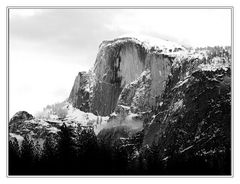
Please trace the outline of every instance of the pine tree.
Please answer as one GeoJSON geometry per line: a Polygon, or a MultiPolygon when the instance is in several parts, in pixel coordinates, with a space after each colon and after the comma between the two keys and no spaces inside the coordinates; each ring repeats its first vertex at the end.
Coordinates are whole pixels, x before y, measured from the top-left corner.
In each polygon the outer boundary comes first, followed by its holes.
{"type": "Polygon", "coordinates": [[[150,147],[146,147],[144,151],[143,152],[143,159],[145,162],[145,164],[144,169],[147,174],[163,174],[164,170],[163,163],[161,159],[160,150],[161,146],[156,142],[154,142],[150,147]]]}
{"type": "Polygon", "coordinates": [[[58,161],[56,157],[57,155],[56,145],[56,141],[53,136],[52,134],[51,134],[47,136],[46,140],[45,140],[43,145],[42,156],[40,160],[41,161],[40,166],[40,172],[44,174],[57,174],[58,170],[58,164],[57,166],[58,161]]]}
{"type": "Polygon", "coordinates": [[[71,174],[71,171],[75,169],[73,168],[74,164],[75,156],[74,144],[75,144],[73,140],[74,135],[73,130],[71,127],[67,127],[65,123],[63,123],[63,125],[61,127],[61,131],[58,132],[59,137],[57,153],[58,154],[57,156],[59,160],[60,163],[59,168],[63,174],[71,174]]]}
{"type": "Polygon", "coordinates": [[[34,153],[35,161],[39,162],[41,158],[42,154],[42,151],[39,141],[37,141],[34,146],[34,153]]]}
{"type": "Polygon", "coordinates": [[[80,172],[87,172],[84,174],[90,174],[97,171],[99,167],[98,163],[100,158],[99,157],[99,152],[98,147],[97,138],[93,130],[93,128],[89,127],[85,128],[79,129],[80,130],[77,134],[76,143],[77,149],[76,147],[77,153],[77,158],[80,172]]]}
{"type": "Polygon", "coordinates": [[[34,167],[34,158],[35,160],[34,156],[35,156],[34,150],[34,146],[33,139],[32,141],[28,135],[27,134],[24,138],[23,142],[22,140],[21,151],[21,162],[22,170],[24,173],[25,174],[31,174],[35,171],[33,169],[34,167]]]}
{"type": "Polygon", "coordinates": [[[8,157],[9,163],[9,175],[14,175],[19,174],[20,164],[20,152],[18,142],[16,138],[15,138],[11,140],[9,140],[9,159],[8,157]]]}
{"type": "Polygon", "coordinates": [[[114,174],[126,174],[127,172],[126,173],[128,166],[128,154],[127,149],[126,147],[122,145],[120,141],[115,141],[115,142],[112,149],[113,149],[113,154],[114,170],[116,173],[114,174]]]}
{"type": "Polygon", "coordinates": [[[48,161],[49,161],[53,158],[55,157],[56,151],[55,144],[52,136],[50,135],[48,136],[47,137],[45,141],[44,141],[42,154],[42,158],[48,161]]]}

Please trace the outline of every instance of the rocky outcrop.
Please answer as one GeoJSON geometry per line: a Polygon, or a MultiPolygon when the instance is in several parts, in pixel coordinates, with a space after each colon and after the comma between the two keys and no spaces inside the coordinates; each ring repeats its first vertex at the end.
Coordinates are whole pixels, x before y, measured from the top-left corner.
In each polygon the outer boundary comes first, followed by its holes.
{"type": "Polygon", "coordinates": [[[20,121],[29,120],[33,119],[33,116],[27,112],[25,111],[21,111],[17,112],[11,119],[10,122],[16,121],[20,121]]]}
{"type": "Polygon", "coordinates": [[[68,100],[73,106],[74,107],[79,109],[83,111],[89,112],[90,110],[90,103],[89,105],[90,98],[90,94],[91,88],[90,90],[91,85],[90,78],[90,73],[84,72],[79,72],[74,82],[74,84],[69,97],[68,100]]]}
{"type": "Polygon", "coordinates": [[[146,52],[142,46],[128,39],[117,42],[117,40],[108,42],[103,42],[100,47],[95,64],[94,69],[96,80],[96,84],[93,89],[93,96],[91,109],[93,113],[103,115],[108,115],[112,113],[115,108],[120,94],[125,85],[135,80],[141,74],[144,69],[144,61],[146,52]]]}
{"type": "MultiPolygon", "coordinates": [[[[117,104],[121,104],[122,99],[119,99],[119,96],[123,97],[129,89],[124,89],[130,87],[132,91],[130,96],[128,98],[134,100],[131,102],[133,110],[139,105],[141,110],[148,109],[152,106],[156,106],[156,97],[160,95],[164,90],[167,78],[170,72],[171,65],[173,56],[180,51],[184,51],[183,47],[179,46],[174,49],[167,50],[166,48],[160,48],[148,45],[146,42],[142,42],[134,38],[120,38],[110,41],[104,41],[100,46],[95,63],[92,77],[94,78],[92,82],[92,98],[89,98],[89,103],[90,108],[83,109],[83,104],[87,103],[82,99],[87,97],[85,90],[85,86],[80,79],[80,76],[77,77],[74,84],[69,100],[76,107],[80,108],[85,111],[89,110],[95,114],[103,116],[110,115],[115,109],[117,104]],[[142,84],[139,88],[135,85],[135,91],[131,87],[131,83],[135,81],[148,70],[148,78],[147,81],[149,83],[146,101],[142,103],[137,102],[143,93],[142,84]],[[120,95],[123,91],[124,95],[120,95]],[[75,97],[75,95],[79,96],[81,97],[75,97]]],[[[140,83],[136,84],[140,86],[140,83]]],[[[145,80],[146,75],[143,79],[145,80]]]]}
{"type": "Polygon", "coordinates": [[[206,159],[206,162],[213,160],[217,160],[221,166],[220,168],[224,168],[224,163],[230,158],[231,148],[231,66],[229,56],[212,56],[211,52],[204,55],[189,55],[174,61],[165,90],[160,99],[158,108],[153,111],[149,120],[149,124],[145,129],[143,145],[158,145],[160,155],[162,159],[167,159],[176,155],[181,155],[181,159],[189,159],[199,157],[206,159]]]}
{"type": "Polygon", "coordinates": [[[29,135],[36,140],[42,140],[46,138],[46,136],[52,133],[54,134],[59,131],[59,130],[61,123],[57,122],[52,122],[40,119],[38,119],[32,116],[32,115],[25,111],[20,111],[14,115],[11,119],[9,123],[9,129],[10,137],[14,137],[18,139],[19,140],[23,140],[23,137],[29,135]]]}
{"type": "Polygon", "coordinates": [[[51,106],[48,105],[46,108],[50,115],[42,116],[35,117],[25,111],[21,111],[17,112],[9,122],[9,134],[10,138],[17,138],[17,140],[22,140],[26,136],[30,136],[33,140],[43,142],[47,136],[52,135],[50,136],[56,137],[58,132],[60,131],[60,127],[64,124],[73,128],[79,128],[77,127],[86,128],[90,128],[88,127],[94,128],[94,132],[98,135],[99,131],[105,127],[107,123],[108,117],[104,117],[96,116],[91,113],[86,113],[78,109],[73,107],[72,105],[67,102],[62,102],[62,104],[55,104],[51,106]],[[62,112],[63,111],[66,113],[65,118],[61,117],[62,112]],[[56,105],[62,107],[57,109],[59,112],[56,111],[56,105]],[[52,116],[54,113],[54,117],[52,116]]]}
{"type": "Polygon", "coordinates": [[[151,110],[151,100],[152,102],[151,88],[152,80],[150,70],[146,70],[148,71],[144,71],[140,76],[140,77],[133,82],[125,86],[120,95],[118,100],[117,107],[120,106],[126,106],[130,108],[131,112],[135,113],[140,112],[151,110]]]}

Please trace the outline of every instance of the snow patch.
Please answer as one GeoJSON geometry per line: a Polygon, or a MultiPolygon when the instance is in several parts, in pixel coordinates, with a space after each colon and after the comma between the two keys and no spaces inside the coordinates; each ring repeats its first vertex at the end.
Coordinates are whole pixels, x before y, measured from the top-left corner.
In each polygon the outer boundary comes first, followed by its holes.
{"type": "Polygon", "coordinates": [[[170,41],[154,37],[138,34],[132,33],[128,33],[130,34],[125,34],[119,37],[120,38],[129,38],[135,41],[135,42],[139,42],[143,45],[149,50],[152,48],[155,48],[159,50],[162,50],[163,53],[168,53],[173,52],[177,50],[185,50],[185,48],[181,45],[175,42],[170,41]]]}
{"type": "Polygon", "coordinates": [[[174,104],[173,111],[177,111],[179,109],[183,106],[183,100],[182,99],[180,100],[175,103],[174,104]]]}
{"type": "Polygon", "coordinates": [[[222,69],[226,71],[229,69],[230,65],[228,63],[224,64],[219,62],[218,64],[217,62],[215,63],[216,62],[209,64],[201,64],[197,67],[203,71],[214,71],[222,69]]]}
{"type": "Polygon", "coordinates": [[[173,89],[179,88],[180,87],[186,83],[187,81],[188,83],[189,77],[185,78],[183,81],[179,81],[173,89]]]}
{"type": "Polygon", "coordinates": [[[9,133],[10,137],[15,138],[16,138],[19,144],[21,144],[21,143],[24,139],[22,136],[14,133],[9,133]]]}
{"type": "Polygon", "coordinates": [[[67,123],[68,122],[71,122],[73,127],[75,123],[76,124],[80,124],[84,126],[92,126],[94,129],[94,131],[97,135],[99,132],[99,131],[105,127],[105,123],[106,125],[109,118],[108,116],[104,117],[105,116],[97,116],[92,113],[87,113],[75,108],[70,104],[66,107],[68,108],[68,113],[65,119],[67,123]]]}
{"type": "Polygon", "coordinates": [[[56,133],[60,130],[55,127],[49,127],[48,129],[50,133],[56,133]]]}

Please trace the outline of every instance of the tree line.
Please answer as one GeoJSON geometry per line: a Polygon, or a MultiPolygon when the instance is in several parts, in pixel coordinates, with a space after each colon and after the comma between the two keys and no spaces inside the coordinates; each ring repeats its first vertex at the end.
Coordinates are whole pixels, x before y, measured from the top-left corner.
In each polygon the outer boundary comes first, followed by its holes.
{"type": "Polygon", "coordinates": [[[9,171],[9,175],[167,175],[175,174],[173,175],[185,174],[189,175],[194,174],[221,174],[221,168],[213,163],[217,162],[217,158],[210,164],[205,162],[206,157],[196,157],[187,159],[182,155],[173,153],[170,158],[162,159],[159,154],[160,145],[154,144],[149,147],[142,148],[143,135],[142,131],[137,133],[130,138],[118,139],[111,144],[107,143],[103,139],[99,139],[95,134],[92,128],[86,128],[78,127],[77,130],[69,126],[63,124],[57,135],[52,134],[48,135],[42,146],[37,142],[35,143],[29,136],[25,136],[20,146],[16,138],[9,140],[9,161],[8,165],[9,171]]]}

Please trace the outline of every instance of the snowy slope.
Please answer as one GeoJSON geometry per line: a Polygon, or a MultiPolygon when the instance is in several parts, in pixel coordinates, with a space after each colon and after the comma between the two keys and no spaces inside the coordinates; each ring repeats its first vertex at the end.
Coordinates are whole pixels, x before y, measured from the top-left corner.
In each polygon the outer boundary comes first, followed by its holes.
{"type": "Polygon", "coordinates": [[[105,127],[109,118],[108,116],[97,116],[92,113],[90,113],[84,112],[78,109],[73,107],[71,104],[66,104],[67,112],[68,112],[66,117],[64,121],[65,121],[73,126],[75,125],[76,126],[79,124],[83,126],[93,126],[94,128],[95,133],[97,134],[101,129],[105,127]]]}

